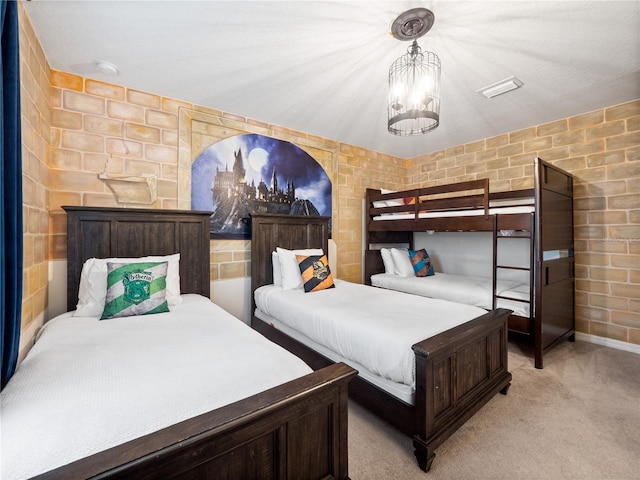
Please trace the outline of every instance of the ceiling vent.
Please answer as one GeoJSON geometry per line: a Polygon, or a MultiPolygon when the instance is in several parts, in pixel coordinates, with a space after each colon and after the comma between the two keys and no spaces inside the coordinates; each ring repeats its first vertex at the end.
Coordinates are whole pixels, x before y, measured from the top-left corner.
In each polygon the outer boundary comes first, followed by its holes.
{"type": "Polygon", "coordinates": [[[492,98],[497,96],[519,88],[523,86],[523,82],[514,76],[513,76],[499,82],[492,84],[476,91],[481,94],[487,98],[492,98]]]}

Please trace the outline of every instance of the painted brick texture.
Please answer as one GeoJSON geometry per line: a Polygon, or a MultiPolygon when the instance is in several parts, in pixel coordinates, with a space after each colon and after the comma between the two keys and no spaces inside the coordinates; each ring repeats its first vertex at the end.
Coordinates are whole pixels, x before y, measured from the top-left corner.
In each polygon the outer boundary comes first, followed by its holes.
{"type": "MultiPolygon", "coordinates": [[[[49,94],[49,86],[51,74],[47,61],[30,23],[25,13],[23,3],[18,3],[20,44],[21,105],[22,163],[23,187],[23,293],[21,325],[22,330],[27,329],[34,321],[43,322],[47,304],[48,280],[48,261],[51,254],[48,250],[50,189],[49,152],[50,120],[51,98],[49,94]]],[[[75,119],[70,115],[55,120],[74,125],[75,119]]]]}
{"type": "Polygon", "coordinates": [[[472,179],[489,178],[491,191],[506,191],[533,187],[533,158],[537,156],[573,174],[575,183],[574,214],[576,258],[576,325],[577,331],[631,343],[640,344],[640,193],[640,99],[542,125],[417,157],[407,170],[406,187],[410,188],[456,182],[472,179]],[[467,152],[472,152],[475,157],[471,162],[467,152]],[[464,164],[464,172],[458,168],[464,164]]]}

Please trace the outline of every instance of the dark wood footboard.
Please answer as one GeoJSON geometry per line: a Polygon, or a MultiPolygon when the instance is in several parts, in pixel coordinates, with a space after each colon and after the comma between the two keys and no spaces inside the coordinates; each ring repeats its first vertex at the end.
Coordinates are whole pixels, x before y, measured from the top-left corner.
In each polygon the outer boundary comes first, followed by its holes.
{"type": "MultiPolygon", "coordinates": [[[[416,400],[413,406],[406,403],[379,389],[360,377],[354,377],[349,386],[349,396],[403,432],[413,437],[416,457],[421,468],[428,471],[435,456],[435,449],[440,445],[498,392],[506,394],[511,382],[511,375],[508,370],[508,320],[511,310],[497,309],[464,324],[418,343],[413,346],[416,360],[416,400]]],[[[254,316],[251,325],[268,338],[294,353],[314,368],[320,368],[333,362],[325,357],[254,316]]]]}
{"type": "Polygon", "coordinates": [[[206,479],[222,478],[227,479],[348,479],[347,432],[347,417],[348,383],[357,372],[343,363],[338,363],[235,403],[193,418],[46,473],[34,478],[41,479],[169,479],[173,478],[206,479]]]}
{"type": "Polygon", "coordinates": [[[510,385],[511,375],[508,370],[507,342],[509,309],[497,309],[469,322],[414,345],[413,349],[416,356],[416,433],[414,437],[415,454],[422,469],[428,471],[435,455],[434,450],[498,392],[506,393],[510,385]]]}

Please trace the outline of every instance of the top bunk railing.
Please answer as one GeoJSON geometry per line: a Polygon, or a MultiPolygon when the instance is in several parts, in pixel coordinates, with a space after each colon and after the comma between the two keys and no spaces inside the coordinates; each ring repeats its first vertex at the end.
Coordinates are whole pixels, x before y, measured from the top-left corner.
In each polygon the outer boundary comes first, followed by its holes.
{"type": "Polygon", "coordinates": [[[385,193],[380,190],[366,189],[367,230],[372,231],[453,231],[458,230],[481,231],[491,231],[496,229],[496,221],[504,228],[519,230],[531,230],[529,218],[515,215],[508,215],[501,220],[496,220],[495,213],[523,213],[521,209],[505,210],[501,207],[517,207],[526,206],[533,209],[536,189],[531,189],[493,193],[489,193],[489,178],[442,185],[385,193]]]}
{"type": "Polygon", "coordinates": [[[468,210],[483,209],[485,217],[489,217],[489,179],[482,179],[437,186],[427,187],[396,192],[383,193],[379,190],[367,189],[367,204],[369,220],[375,216],[393,214],[413,214],[415,219],[419,219],[419,214],[423,212],[458,210],[468,210]]]}

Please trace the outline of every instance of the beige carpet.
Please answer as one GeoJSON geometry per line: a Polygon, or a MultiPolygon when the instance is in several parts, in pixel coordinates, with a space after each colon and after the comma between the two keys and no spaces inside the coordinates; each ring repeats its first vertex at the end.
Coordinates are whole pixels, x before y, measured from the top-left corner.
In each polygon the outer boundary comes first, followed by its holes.
{"type": "Polygon", "coordinates": [[[498,394],[439,448],[429,474],[420,470],[414,457],[411,439],[403,435],[355,403],[350,401],[349,430],[349,469],[351,480],[400,479],[424,479],[640,479],[640,355],[582,342],[565,342],[547,354],[543,371],[535,369],[527,347],[510,342],[509,368],[513,376],[512,385],[507,396],[498,394]]]}

